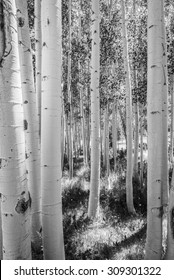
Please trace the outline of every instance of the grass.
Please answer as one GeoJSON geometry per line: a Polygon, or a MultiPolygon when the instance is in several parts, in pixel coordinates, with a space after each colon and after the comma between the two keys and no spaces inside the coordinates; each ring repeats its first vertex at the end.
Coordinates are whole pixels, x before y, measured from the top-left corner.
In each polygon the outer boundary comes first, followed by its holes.
{"type": "MultiPolygon", "coordinates": [[[[110,259],[114,260],[119,259],[119,260],[130,259],[138,260],[144,258],[144,251],[146,235],[146,189],[141,190],[138,181],[134,179],[133,181],[134,193],[134,202],[136,211],[136,215],[132,216],[128,213],[126,205],[126,198],[125,179],[122,175],[123,168],[124,162],[122,168],[119,172],[120,175],[116,176],[112,171],[108,179],[104,177],[101,178],[100,201],[100,205],[98,218],[93,220],[89,219],[87,215],[89,192],[90,171],[89,168],[81,168],[76,170],[76,176],[71,180],[69,180],[66,170],[62,179],[63,190],[62,195],[63,223],[64,234],[65,254],[67,260],[106,260],[110,259]],[[110,186],[108,189],[108,181],[110,186]]],[[[43,259],[42,249],[39,253],[33,252],[33,259],[43,259]]]]}

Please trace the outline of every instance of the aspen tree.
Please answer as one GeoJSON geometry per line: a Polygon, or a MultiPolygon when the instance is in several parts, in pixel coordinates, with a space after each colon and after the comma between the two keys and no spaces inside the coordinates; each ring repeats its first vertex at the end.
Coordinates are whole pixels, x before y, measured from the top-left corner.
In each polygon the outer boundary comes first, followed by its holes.
{"type": "Polygon", "coordinates": [[[68,81],[67,79],[68,87],[68,111],[67,109],[68,117],[67,115],[68,124],[69,144],[68,142],[69,148],[69,178],[72,179],[73,175],[73,140],[72,121],[73,117],[72,112],[72,100],[71,83],[71,1],[73,0],[69,0],[69,6],[68,4],[69,10],[69,42],[68,59],[68,81]]]}
{"type": "Polygon", "coordinates": [[[163,107],[162,101],[163,103],[164,75],[164,60],[163,56],[164,50],[164,40],[162,26],[163,0],[148,0],[148,24],[147,28],[148,32],[148,72],[147,105],[148,140],[148,175],[147,179],[148,191],[147,201],[148,199],[147,212],[147,228],[146,251],[145,259],[160,259],[162,251],[162,224],[163,204],[162,182],[163,178],[162,174],[163,160],[163,152],[162,152],[164,140],[163,135],[164,132],[163,121],[164,114],[162,113],[163,107]]]}
{"type": "Polygon", "coordinates": [[[30,224],[30,213],[31,201],[30,194],[28,190],[25,161],[24,115],[23,110],[22,92],[21,83],[20,68],[18,44],[17,19],[16,16],[16,5],[14,0],[0,2],[3,13],[3,53],[1,57],[0,78],[0,140],[1,144],[0,149],[1,166],[0,179],[0,191],[2,199],[2,224],[3,246],[3,259],[6,260],[27,260],[31,259],[31,247],[30,224]]]}
{"type": "MultiPolygon", "coordinates": [[[[84,165],[87,165],[87,161],[86,144],[86,138],[85,121],[85,117],[83,105],[83,87],[81,85],[81,78],[83,73],[82,72],[81,61],[79,57],[78,69],[79,67],[79,82],[80,100],[80,109],[81,127],[82,137],[83,159],[84,165]]],[[[79,43],[81,43],[81,0],[79,2],[79,35],[79,43]]]]}
{"type": "Polygon", "coordinates": [[[108,117],[109,111],[109,105],[107,100],[107,102],[105,111],[104,124],[104,164],[107,180],[109,176],[110,165],[109,162],[109,115],[108,117]]]}
{"type": "Polygon", "coordinates": [[[168,218],[167,235],[167,248],[166,252],[165,259],[170,260],[174,260],[174,223],[173,225],[174,217],[174,172],[172,175],[172,180],[171,184],[169,200],[168,213],[168,218]]]}
{"type": "Polygon", "coordinates": [[[57,260],[64,259],[64,243],[63,238],[62,215],[61,186],[61,131],[61,54],[61,44],[62,28],[61,24],[62,20],[61,13],[61,1],[57,0],[42,0],[42,32],[43,36],[42,67],[42,99],[41,144],[41,175],[42,197],[42,226],[44,259],[53,260],[57,260]]]}
{"type": "MultiPolygon", "coordinates": [[[[3,13],[3,9],[2,0],[0,0],[0,61],[2,57],[4,52],[5,44],[4,32],[3,28],[4,24],[3,13]]],[[[4,259],[3,258],[3,253],[2,248],[3,250],[2,237],[2,225],[1,208],[1,199],[0,202],[0,260],[4,259]]],[[[0,170],[1,168],[1,158],[0,160],[0,170]]]]}
{"type": "MultiPolygon", "coordinates": [[[[138,179],[138,158],[139,142],[139,108],[138,103],[137,96],[135,96],[134,108],[135,120],[135,127],[134,134],[135,132],[134,139],[134,156],[133,169],[133,173],[134,177],[137,177],[138,179]]],[[[135,88],[136,86],[136,70],[133,71],[135,71],[134,75],[135,77],[134,76],[135,82],[135,88]]]]}
{"type": "Polygon", "coordinates": [[[64,103],[62,99],[62,105],[61,120],[61,167],[63,172],[64,165],[64,161],[65,147],[65,125],[64,110],[64,103]]]}
{"type": "Polygon", "coordinates": [[[143,169],[144,167],[143,164],[144,166],[143,161],[143,133],[144,129],[143,122],[143,105],[141,105],[140,108],[140,185],[142,189],[143,185],[143,169]]]}
{"type": "MultiPolygon", "coordinates": [[[[138,178],[138,156],[139,138],[139,117],[138,104],[138,100],[136,90],[134,93],[134,101],[133,105],[135,120],[134,137],[134,153],[133,170],[133,176],[138,178]]],[[[133,0],[133,8],[134,26],[133,43],[133,49],[135,49],[136,37],[136,5],[135,0],[133,0]]],[[[135,60],[133,63],[133,69],[134,85],[134,89],[136,89],[137,85],[137,70],[136,72],[135,60]]]]}
{"type": "MultiPolygon", "coordinates": [[[[172,112],[171,116],[172,117],[171,122],[171,129],[173,132],[172,134],[171,132],[172,137],[171,140],[171,144],[172,150],[171,155],[173,171],[172,175],[171,186],[169,196],[168,217],[168,221],[167,234],[167,248],[166,252],[165,259],[170,260],[174,260],[174,227],[173,223],[174,219],[174,171],[173,152],[173,148],[174,123],[174,116],[172,112]]],[[[173,73],[172,76],[172,86],[171,99],[172,97],[171,104],[172,107],[171,110],[172,111],[174,110],[173,105],[174,107],[174,102],[173,100],[174,96],[173,91],[174,89],[173,84],[174,80],[173,77],[173,73]]]]}
{"type": "Polygon", "coordinates": [[[174,110],[173,106],[174,108],[174,74],[172,74],[171,77],[171,119],[170,134],[170,161],[173,165],[173,136],[174,138],[173,132],[174,122],[173,117],[174,119],[174,113],[173,108],[174,110]]]}
{"type": "Polygon", "coordinates": [[[41,4],[42,0],[35,0],[34,2],[35,14],[35,18],[34,22],[35,26],[35,84],[37,100],[38,119],[39,123],[39,135],[41,138],[41,75],[41,70],[42,66],[41,65],[42,61],[41,57],[42,53],[42,41],[41,22],[41,4]]]}
{"type": "Polygon", "coordinates": [[[99,200],[100,176],[100,113],[99,90],[99,78],[100,52],[99,37],[100,39],[99,30],[99,24],[100,20],[99,9],[99,0],[92,0],[92,43],[91,66],[91,178],[90,193],[88,211],[88,217],[95,217],[97,213],[98,206],[99,200]]]}
{"type": "Polygon", "coordinates": [[[36,95],[34,85],[34,80],[32,60],[31,47],[29,28],[27,6],[27,0],[16,0],[17,15],[18,21],[18,30],[19,46],[20,62],[21,70],[22,92],[24,112],[25,126],[25,138],[26,146],[25,148],[26,166],[28,173],[28,187],[31,195],[32,203],[32,207],[31,211],[32,217],[32,239],[33,245],[35,249],[40,248],[41,244],[41,240],[39,236],[39,232],[41,228],[41,197],[40,174],[40,156],[39,145],[38,120],[36,104],[36,95]]]}
{"type": "Polygon", "coordinates": [[[125,72],[126,88],[126,127],[127,147],[127,160],[126,181],[126,200],[127,206],[129,213],[134,213],[135,211],[133,203],[133,196],[132,175],[132,171],[133,167],[132,160],[132,143],[133,139],[132,132],[132,98],[131,91],[130,74],[129,63],[128,54],[128,50],[127,33],[125,19],[125,1],[123,0],[121,1],[122,15],[122,25],[123,41],[123,45],[124,65],[125,72]]]}
{"type": "Polygon", "coordinates": [[[117,154],[117,100],[113,102],[112,111],[112,144],[113,150],[114,166],[114,170],[116,173],[117,167],[117,160],[116,162],[117,154]]]}
{"type": "Polygon", "coordinates": [[[162,44],[163,52],[163,66],[162,64],[163,69],[163,73],[162,80],[163,84],[162,99],[162,128],[163,132],[162,139],[163,143],[162,144],[162,200],[163,212],[164,214],[167,210],[169,196],[169,192],[168,171],[168,85],[167,56],[166,32],[165,30],[164,9],[164,0],[163,1],[161,6],[162,12],[161,10],[162,20],[161,22],[162,26],[162,36],[163,40],[162,44]]]}

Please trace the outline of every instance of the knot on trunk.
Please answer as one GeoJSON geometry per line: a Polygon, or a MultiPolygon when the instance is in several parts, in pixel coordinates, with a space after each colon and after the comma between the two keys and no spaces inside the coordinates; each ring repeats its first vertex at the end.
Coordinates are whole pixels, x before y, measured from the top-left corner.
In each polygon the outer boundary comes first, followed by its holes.
{"type": "Polygon", "coordinates": [[[19,199],[15,208],[15,211],[19,214],[24,214],[27,210],[27,209],[31,207],[31,197],[29,191],[28,193],[28,197],[27,201],[25,197],[23,197],[25,193],[26,192],[22,192],[21,194],[21,198],[19,199]]]}

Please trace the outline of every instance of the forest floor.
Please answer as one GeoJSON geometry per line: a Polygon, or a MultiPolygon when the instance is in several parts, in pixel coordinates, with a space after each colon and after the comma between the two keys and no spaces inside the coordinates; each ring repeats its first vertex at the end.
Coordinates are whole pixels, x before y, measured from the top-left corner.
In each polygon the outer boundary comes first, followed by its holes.
{"type": "MultiPolygon", "coordinates": [[[[146,186],[141,190],[138,180],[133,180],[134,196],[134,204],[136,211],[136,215],[129,215],[126,205],[125,174],[123,168],[119,168],[119,177],[112,171],[108,179],[101,174],[100,199],[100,205],[98,217],[97,219],[92,220],[88,218],[87,213],[89,193],[89,187],[90,175],[89,168],[81,167],[82,168],[76,168],[74,179],[69,180],[67,171],[64,171],[62,181],[63,192],[62,193],[63,221],[64,233],[65,255],[66,259],[71,260],[139,260],[144,259],[146,234],[146,186]]],[[[43,259],[42,249],[40,252],[33,252],[33,259],[43,259]]],[[[122,167],[125,163],[123,158],[121,165],[122,167]]]]}

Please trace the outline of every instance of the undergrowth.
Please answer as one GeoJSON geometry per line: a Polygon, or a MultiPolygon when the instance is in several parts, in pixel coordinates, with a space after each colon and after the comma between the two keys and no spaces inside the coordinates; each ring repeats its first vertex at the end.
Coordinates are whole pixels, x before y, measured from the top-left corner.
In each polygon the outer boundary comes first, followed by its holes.
{"type": "MultiPolygon", "coordinates": [[[[76,176],[71,180],[69,180],[67,174],[65,172],[62,181],[62,201],[65,254],[66,259],[71,260],[97,260],[120,259],[143,259],[146,233],[146,209],[147,205],[146,196],[146,186],[141,190],[139,180],[133,178],[134,203],[136,211],[136,215],[133,216],[128,213],[126,205],[126,196],[125,179],[120,176],[116,176],[113,171],[108,179],[101,177],[100,201],[100,205],[98,218],[93,220],[88,218],[87,211],[88,205],[90,173],[89,168],[82,168],[76,171],[76,176]],[[107,184],[109,179],[109,189],[107,184]]],[[[33,259],[42,259],[42,252],[39,255],[33,252],[33,259]]]]}

